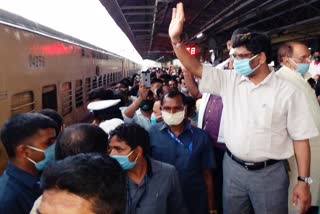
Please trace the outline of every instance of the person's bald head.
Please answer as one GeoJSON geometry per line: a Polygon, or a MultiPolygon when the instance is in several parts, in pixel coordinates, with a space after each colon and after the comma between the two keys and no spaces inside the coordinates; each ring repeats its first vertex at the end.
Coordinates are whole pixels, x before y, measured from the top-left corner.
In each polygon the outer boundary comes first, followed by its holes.
{"type": "Polygon", "coordinates": [[[307,46],[303,43],[295,41],[291,41],[293,42],[288,42],[279,47],[278,54],[278,59],[279,63],[290,68],[290,69],[295,70],[296,68],[296,64],[301,63],[310,63],[310,52],[307,46]]]}
{"type": "Polygon", "coordinates": [[[75,155],[81,153],[93,153],[91,152],[107,154],[108,136],[99,126],[85,123],[81,123],[79,124],[75,124],[68,127],[58,136],[56,143],[56,149],[55,153],[56,157],[56,160],[60,160],[65,158],[69,156],[75,155]]]}

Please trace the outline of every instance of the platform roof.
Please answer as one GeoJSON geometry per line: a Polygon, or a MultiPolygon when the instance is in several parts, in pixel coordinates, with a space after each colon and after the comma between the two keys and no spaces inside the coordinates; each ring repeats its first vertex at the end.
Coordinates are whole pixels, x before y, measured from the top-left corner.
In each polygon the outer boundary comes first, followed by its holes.
{"type": "MultiPolygon", "coordinates": [[[[267,33],[272,39],[273,44],[293,39],[299,39],[312,37],[320,34],[320,0],[184,0],[186,20],[184,30],[185,41],[189,44],[196,44],[203,50],[223,48],[234,30],[239,27],[246,27],[250,29],[267,33]],[[202,32],[204,36],[199,40],[196,36],[202,32]]],[[[127,36],[144,59],[151,59],[156,60],[161,58],[165,58],[169,59],[174,57],[168,33],[168,27],[171,19],[172,9],[178,1],[174,0],[100,0],[106,9],[127,36]]]]}

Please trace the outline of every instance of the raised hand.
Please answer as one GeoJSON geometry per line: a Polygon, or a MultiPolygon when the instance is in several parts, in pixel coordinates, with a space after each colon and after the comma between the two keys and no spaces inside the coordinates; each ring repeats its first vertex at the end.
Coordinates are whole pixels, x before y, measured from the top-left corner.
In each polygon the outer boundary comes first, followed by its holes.
{"type": "Polygon", "coordinates": [[[169,28],[169,34],[170,38],[173,43],[179,43],[181,40],[180,36],[183,30],[184,21],[185,21],[183,6],[183,2],[182,4],[181,2],[177,4],[176,8],[173,8],[172,15],[172,19],[169,28]]]}

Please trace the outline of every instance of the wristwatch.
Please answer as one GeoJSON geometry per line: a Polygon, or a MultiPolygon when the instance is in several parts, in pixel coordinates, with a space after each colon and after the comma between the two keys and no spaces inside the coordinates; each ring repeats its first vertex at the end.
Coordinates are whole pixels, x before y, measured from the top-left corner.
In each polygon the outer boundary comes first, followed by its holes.
{"type": "Polygon", "coordinates": [[[298,176],[297,179],[298,181],[302,181],[308,184],[311,184],[313,181],[311,177],[304,177],[298,176]]]}

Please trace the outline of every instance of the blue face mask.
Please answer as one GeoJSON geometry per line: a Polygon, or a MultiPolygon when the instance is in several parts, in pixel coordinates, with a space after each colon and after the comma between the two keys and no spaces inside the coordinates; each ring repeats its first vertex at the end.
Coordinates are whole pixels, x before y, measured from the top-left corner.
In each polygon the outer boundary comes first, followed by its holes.
{"type": "Polygon", "coordinates": [[[45,157],[44,159],[38,162],[36,162],[28,157],[27,158],[30,162],[34,163],[37,170],[41,171],[52,162],[55,160],[55,145],[56,145],[55,143],[51,145],[46,149],[44,150],[36,148],[31,146],[26,146],[36,151],[44,153],[45,157]]]}
{"type": "Polygon", "coordinates": [[[250,66],[250,61],[256,57],[258,55],[256,55],[249,59],[245,59],[237,60],[239,59],[234,59],[234,67],[235,71],[241,75],[247,76],[253,73],[256,69],[260,67],[261,64],[259,64],[256,68],[252,69],[250,66]]]}
{"type": "Polygon", "coordinates": [[[308,63],[297,63],[290,58],[290,59],[296,66],[296,67],[295,71],[301,74],[302,75],[308,72],[310,64],[308,63]]]}
{"type": "Polygon", "coordinates": [[[133,168],[136,165],[137,161],[136,163],[138,156],[135,161],[131,162],[129,159],[129,157],[134,151],[133,149],[133,151],[129,153],[129,154],[125,156],[117,155],[112,155],[109,157],[113,158],[119,163],[123,170],[129,170],[133,168]]]}
{"type": "Polygon", "coordinates": [[[154,113],[152,113],[151,116],[150,121],[152,125],[157,124],[157,122],[156,117],[154,113]]]}

